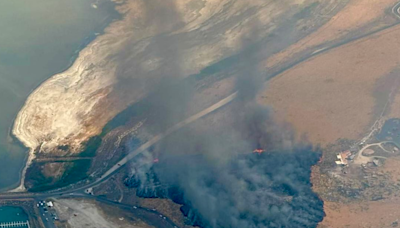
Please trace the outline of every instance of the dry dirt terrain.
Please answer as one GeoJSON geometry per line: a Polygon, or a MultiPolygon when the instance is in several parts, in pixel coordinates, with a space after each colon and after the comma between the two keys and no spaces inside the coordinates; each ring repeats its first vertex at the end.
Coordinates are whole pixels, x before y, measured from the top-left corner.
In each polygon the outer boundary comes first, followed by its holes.
{"type": "MultiPolygon", "coordinates": [[[[334,228],[345,227],[397,227],[399,220],[399,212],[400,193],[398,188],[400,169],[400,159],[397,157],[386,160],[383,166],[376,169],[373,177],[375,180],[386,176],[386,181],[379,183],[383,186],[371,186],[376,189],[371,192],[376,193],[379,191],[386,192],[386,196],[382,199],[376,200],[357,200],[343,197],[344,201],[336,201],[324,200],[324,208],[326,216],[319,227],[323,228],[330,227],[334,228]]],[[[321,189],[320,178],[314,177],[314,190],[325,195],[331,194],[337,186],[331,184],[325,185],[325,189],[321,189]]],[[[323,182],[328,182],[336,178],[324,179],[323,182]]],[[[317,175],[318,171],[313,174],[317,175]]]]}
{"type": "MultiPolygon", "coordinates": [[[[292,57],[308,49],[317,49],[314,51],[322,50],[326,47],[325,44],[338,39],[342,39],[357,32],[368,25],[375,25],[378,20],[387,17],[386,10],[394,5],[398,1],[394,0],[375,1],[365,0],[357,0],[359,1],[350,0],[346,7],[337,14],[327,23],[317,31],[309,35],[300,41],[272,57],[267,59],[266,65],[269,69],[284,62],[289,60],[292,57]]],[[[321,12],[322,15],[325,12],[321,12]]]]}
{"type": "Polygon", "coordinates": [[[76,228],[80,227],[95,228],[101,227],[124,228],[149,228],[154,227],[148,225],[144,222],[132,215],[131,213],[125,212],[117,208],[97,203],[97,202],[86,200],[63,199],[55,201],[55,207],[60,219],[61,224],[66,227],[72,227],[76,228]]]}
{"type": "Polygon", "coordinates": [[[325,211],[328,215],[326,218],[320,225],[321,228],[341,228],[345,227],[364,228],[389,227],[394,227],[398,226],[399,219],[400,215],[399,208],[400,198],[386,200],[370,202],[366,203],[353,203],[345,205],[341,204],[337,204],[330,202],[326,202],[324,207],[325,211]]]}
{"type": "MultiPolygon", "coordinates": [[[[264,92],[260,94],[259,101],[264,104],[270,105],[276,117],[283,122],[288,122],[293,125],[299,137],[305,137],[313,143],[324,146],[334,143],[341,138],[353,140],[360,140],[371,132],[371,128],[377,123],[387,119],[400,117],[399,69],[400,53],[399,44],[400,26],[396,24],[396,17],[391,13],[391,9],[399,1],[366,1],[350,1],[348,5],[320,29],[294,45],[270,58],[266,62],[267,67],[273,68],[292,60],[305,53],[318,53],[315,56],[285,71],[269,81],[264,92]],[[324,49],[341,40],[349,39],[384,27],[388,28],[376,33],[334,48],[325,52],[324,49]]],[[[352,200],[345,202],[333,202],[323,197],[326,216],[319,227],[398,227],[398,217],[399,201],[397,193],[393,193],[390,197],[376,201],[360,200],[352,200]]],[[[385,161],[384,166],[380,168],[380,172],[385,173],[394,187],[398,184],[399,160],[392,158],[385,161]]],[[[321,182],[327,183],[323,190],[324,196],[334,192],[335,185],[332,181],[333,177],[324,175],[325,180],[314,182],[314,187],[317,192],[322,190],[321,182]]],[[[321,175],[318,171],[313,175],[321,175]]],[[[315,167],[314,171],[320,168],[315,167]]]]}
{"type": "MultiPolygon", "coordinates": [[[[261,102],[272,106],[275,113],[283,121],[287,121],[293,125],[299,135],[305,134],[311,142],[325,145],[333,142],[340,138],[358,139],[365,133],[375,120],[382,112],[388,99],[392,90],[397,89],[397,77],[392,75],[398,68],[400,49],[396,48],[400,43],[397,38],[400,33],[400,27],[396,26],[373,35],[337,48],[312,58],[281,74],[271,80],[261,98],[261,102]]],[[[396,107],[394,103],[390,105],[396,107]]]]}

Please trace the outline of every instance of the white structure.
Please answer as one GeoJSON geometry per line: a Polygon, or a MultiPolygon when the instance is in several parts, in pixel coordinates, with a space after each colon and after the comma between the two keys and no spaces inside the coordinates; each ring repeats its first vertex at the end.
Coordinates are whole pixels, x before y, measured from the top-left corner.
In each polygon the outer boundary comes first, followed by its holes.
{"type": "Polygon", "coordinates": [[[30,228],[30,226],[29,221],[23,222],[20,221],[16,222],[12,222],[0,223],[0,228],[18,227],[26,227],[30,228]]]}
{"type": "Polygon", "coordinates": [[[351,152],[349,151],[345,151],[343,152],[342,152],[338,154],[337,153],[337,157],[339,160],[334,162],[337,164],[338,165],[346,165],[348,164],[348,160],[347,159],[351,154],[351,152]]]}

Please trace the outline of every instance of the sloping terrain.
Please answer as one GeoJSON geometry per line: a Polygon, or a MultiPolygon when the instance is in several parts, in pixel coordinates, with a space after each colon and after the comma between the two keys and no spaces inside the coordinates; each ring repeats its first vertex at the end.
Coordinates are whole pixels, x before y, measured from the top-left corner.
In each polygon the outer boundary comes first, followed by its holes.
{"type": "Polygon", "coordinates": [[[14,135],[26,146],[31,149],[28,165],[34,158],[34,152],[62,156],[81,152],[89,138],[99,134],[106,123],[128,106],[139,101],[147,95],[196,73],[218,71],[225,77],[233,75],[236,70],[248,65],[247,60],[252,65],[281,50],[320,26],[342,6],[345,1],[337,0],[324,1],[316,0],[286,1],[259,0],[250,2],[239,0],[210,1],[157,0],[151,1],[132,0],[119,2],[117,8],[123,15],[122,20],[114,22],[106,29],[105,34],[98,37],[84,49],[80,53],[74,64],[66,71],[51,77],[33,92],[18,115],[13,130],[14,135]],[[324,19],[319,16],[320,11],[329,12],[324,19]],[[226,72],[222,70],[235,65],[237,69],[226,72]],[[254,55],[252,60],[243,58],[248,55],[254,55]],[[308,23],[307,28],[302,27],[299,23],[308,23]],[[263,57],[258,58],[253,52],[263,57]]]}
{"type": "MultiPolygon", "coordinates": [[[[321,51],[328,47],[334,41],[338,41],[357,36],[371,31],[371,28],[383,26],[386,19],[390,24],[391,21],[395,21],[394,15],[388,15],[387,13],[392,6],[398,1],[394,0],[376,1],[363,0],[356,1],[349,1],[347,5],[328,22],[315,32],[312,33],[300,41],[273,56],[266,61],[266,67],[271,68],[289,61],[292,58],[300,55],[307,51],[316,52],[321,51]]],[[[326,12],[321,12],[321,17],[328,13],[326,12]]]]}
{"type": "Polygon", "coordinates": [[[200,4],[195,3],[199,1],[149,1],[131,0],[118,7],[125,14],[123,19],[112,24],[103,35],[99,37],[81,52],[77,60],[68,70],[49,79],[31,94],[16,120],[13,132],[27,147],[45,152],[64,152],[56,146],[69,145],[69,152],[76,152],[80,150],[82,142],[99,133],[104,124],[128,105],[139,100],[150,91],[157,89],[161,84],[177,78],[188,76],[219,60],[236,52],[243,46],[243,39],[249,38],[256,40],[263,37],[277,25],[280,16],[292,16],[296,8],[301,9],[315,1],[302,1],[302,5],[292,1],[254,1],[250,2],[229,0],[219,1],[205,1],[200,4]],[[256,25],[259,36],[249,37],[256,25]]]}
{"type": "Polygon", "coordinates": [[[313,188],[324,201],[324,209],[326,216],[319,227],[398,227],[396,210],[398,210],[398,158],[385,158],[377,163],[373,163],[371,158],[367,159],[367,164],[362,165],[338,166],[333,162],[337,154],[342,151],[341,144],[349,144],[355,150],[367,140],[376,141],[374,134],[378,132],[387,118],[399,118],[399,44],[397,38],[400,30],[398,19],[398,1],[350,1],[347,6],[322,28],[284,51],[267,60],[267,66],[273,68],[282,65],[290,66],[291,62],[299,61],[271,80],[260,98],[261,103],[271,105],[276,117],[283,122],[289,122],[295,128],[299,138],[305,138],[313,143],[322,145],[325,151],[320,164],[313,169],[313,188]]]}
{"type": "MultiPolygon", "coordinates": [[[[146,219],[158,219],[156,215],[152,217],[147,217],[141,213],[132,214],[132,212],[116,207],[90,200],[76,199],[62,199],[55,202],[55,207],[60,220],[57,227],[69,227],[73,228],[78,227],[96,228],[100,227],[119,228],[151,228],[155,226],[146,224],[146,219]]],[[[161,222],[159,227],[167,227],[169,226],[163,226],[161,222]]]]}
{"type": "Polygon", "coordinates": [[[267,89],[263,95],[262,102],[272,105],[276,115],[289,122],[295,127],[299,135],[305,134],[314,143],[325,145],[333,142],[340,138],[358,139],[366,132],[383,110],[392,90],[397,88],[396,76],[391,76],[397,69],[399,62],[397,57],[400,53],[399,49],[395,48],[398,44],[399,27],[397,26],[376,34],[337,48],[312,58],[283,73],[270,81],[267,89]]]}

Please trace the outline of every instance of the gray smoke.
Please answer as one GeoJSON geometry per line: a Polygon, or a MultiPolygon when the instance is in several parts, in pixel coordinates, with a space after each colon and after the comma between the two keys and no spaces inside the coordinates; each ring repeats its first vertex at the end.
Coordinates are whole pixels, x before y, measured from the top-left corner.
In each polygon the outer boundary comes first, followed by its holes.
{"type": "MultiPolygon", "coordinates": [[[[241,63],[239,68],[235,67],[235,63],[220,71],[219,75],[228,70],[236,79],[236,86],[239,96],[233,103],[200,121],[168,137],[132,164],[132,175],[138,188],[147,191],[157,191],[159,186],[179,189],[185,208],[191,208],[183,210],[192,220],[193,224],[214,228],[225,227],[251,228],[260,227],[315,227],[324,215],[322,203],[312,191],[310,181],[310,168],[318,161],[319,155],[318,150],[307,144],[295,142],[293,129],[286,125],[280,125],[275,122],[268,108],[259,105],[255,100],[257,94],[264,85],[266,76],[257,69],[257,59],[260,55],[254,46],[261,38],[258,31],[263,29],[255,19],[251,24],[253,31],[244,36],[242,44],[243,54],[234,60],[241,63]],[[154,165],[152,153],[160,154],[160,162],[154,165]],[[263,148],[267,152],[260,155],[251,153],[258,148],[263,148]],[[214,118],[218,119],[218,124],[207,124],[214,118]]],[[[153,46],[148,51],[154,55],[168,60],[160,67],[160,71],[151,72],[149,78],[155,78],[162,71],[166,76],[158,80],[155,93],[147,99],[155,123],[150,127],[152,132],[162,132],[175,123],[184,119],[187,109],[196,93],[195,87],[190,79],[182,82],[173,77],[181,74],[179,63],[181,59],[179,41],[172,35],[164,34],[152,39],[153,46]]],[[[127,81],[126,85],[143,82],[131,79],[124,75],[143,74],[139,67],[128,65],[139,61],[134,57],[128,55],[124,59],[126,66],[119,72],[127,81]]],[[[177,20],[172,10],[160,23],[160,27],[169,18],[177,20]]],[[[152,196],[169,197],[171,196],[159,193],[148,193],[152,196]]]]}
{"type": "MultiPolygon", "coordinates": [[[[153,166],[151,161],[152,157],[148,154],[147,163],[139,160],[135,165],[135,177],[139,180],[142,193],[151,197],[166,197],[164,188],[161,194],[156,186],[165,186],[179,188],[183,197],[184,206],[191,208],[186,214],[191,214],[192,224],[204,227],[262,227],[315,227],[324,215],[322,202],[318,198],[311,190],[310,175],[311,166],[319,160],[319,151],[306,143],[296,143],[294,139],[294,132],[290,127],[279,125],[275,123],[268,108],[258,105],[255,101],[255,97],[262,85],[263,75],[253,68],[246,68],[238,71],[236,87],[239,93],[238,99],[227,107],[212,115],[223,115],[224,119],[219,119],[218,125],[199,129],[199,125],[206,123],[207,119],[203,120],[163,140],[153,151],[160,155],[160,162],[153,166]],[[256,148],[263,148],[267,153],[259,155],[251,153],[256,148]]],[[[168,107],[177,107],[173,105],[164,107],[163,111],[166,116],[170,116],[168,107]]],[[[175,97],[173,92],[170,97],[175,97]]]]}
{"type": "Polygon", "coordinates": [[[310,145],[297,144],[293,141],[294,136],[292,131],[276,124],[271,117],[268,109],[257,104],[254,100],[260,77],[256,70],[251,70],[239,75],[237,87],[239,94],[239,99],[226,110],[224,123],[220,123],[216,128],[211,127],[201,132],[187,129],[165,140],[161,145],[159,154],[163,155],[154,171],[162,183],[172,183],[182,189],[185,201],[201,218],[204,227],[314,227],[323,217],[322,203],[312,191],[309,179],[311,166],[318,161],[319,156],[310,145]],[[174,154],[186,154],[201,154],[201,156],[190,159],[183,159],[179,162],[173,162],[174,159],[180,160],[179,156],[168,158],[174,154]],[[260,155],[252,154],[253,150],[261,147],[270,153],[260,155]]]}

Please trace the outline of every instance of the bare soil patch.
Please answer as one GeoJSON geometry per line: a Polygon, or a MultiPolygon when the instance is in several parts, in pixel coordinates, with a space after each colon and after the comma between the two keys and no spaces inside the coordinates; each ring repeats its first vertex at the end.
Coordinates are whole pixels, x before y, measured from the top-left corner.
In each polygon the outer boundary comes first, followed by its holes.
{"type": "Polygon", "coordinates": [[[56,209],[59,215],[60,221],[67,224],[71,227],[94,227],[92,228],[101,227],[113,227],[136,228],[148,228],[153,227],[148,225],[128,212],[126,212],[118,208],[98,203],[93,201],[85,200],[61,199],[63,200],[57,200],[55,204],[56,209]]]}
{"type": "MultiPolygon", "coordinates": [[[[385,16],[387,10],[391,8],[398,1],[394,0],[375,1],[365,0],[351,0],[346,6],[345,8],[338,13],[327,23],[315,32],[281,52],[268,59],[266,63],[267,67],[271,67],[277,64],[279,64],[296,54],[313,47],[344,37],[350,33],[353,32],[374,21],[385,16]]],[[[324,15],[322,11],[321,16],[324,15]]]]}
{"type": "Polygon", "coordinates": [[[394,227],[397,223],[400,216],[400,201],[399,197],[394,199],[387,200],[381,201],[373,201],[365,203],[361,203],[339,204],[331,202],[325,202],[324,209],[326,214],[326,218],[320,223],[319,228],[335,228],[352,227],[356,228],[360,227],[365,228],[388,227],[394,227]]]}
{"type": "Polygon", "coordinates": [[[387,75],[398,66],[400,51],[397,47],[400,43],[398,39],[400,32],[400,27],[397,26],[377,34],[349,44],[320,55],[305,62],[271,80],[268,87],[260,99],[262,103],[271,105],[277,117],[292,124],[300,135],[306,134],[311,142],[325,145],[340,138],[358,139],[369,126],[375,114],[376,99],[374,93],[377,80],[387,75]]]}
{"type": "Polygon", "coordinates": [[[389,173],[392,178],[392,181],[395,182],[399,182],[400,180],[400,158],[396,157],[397,158],[392,158],[385,161],[385,164],[383,168],[382,169],[383,172],[385,172],[389,173]]]}

